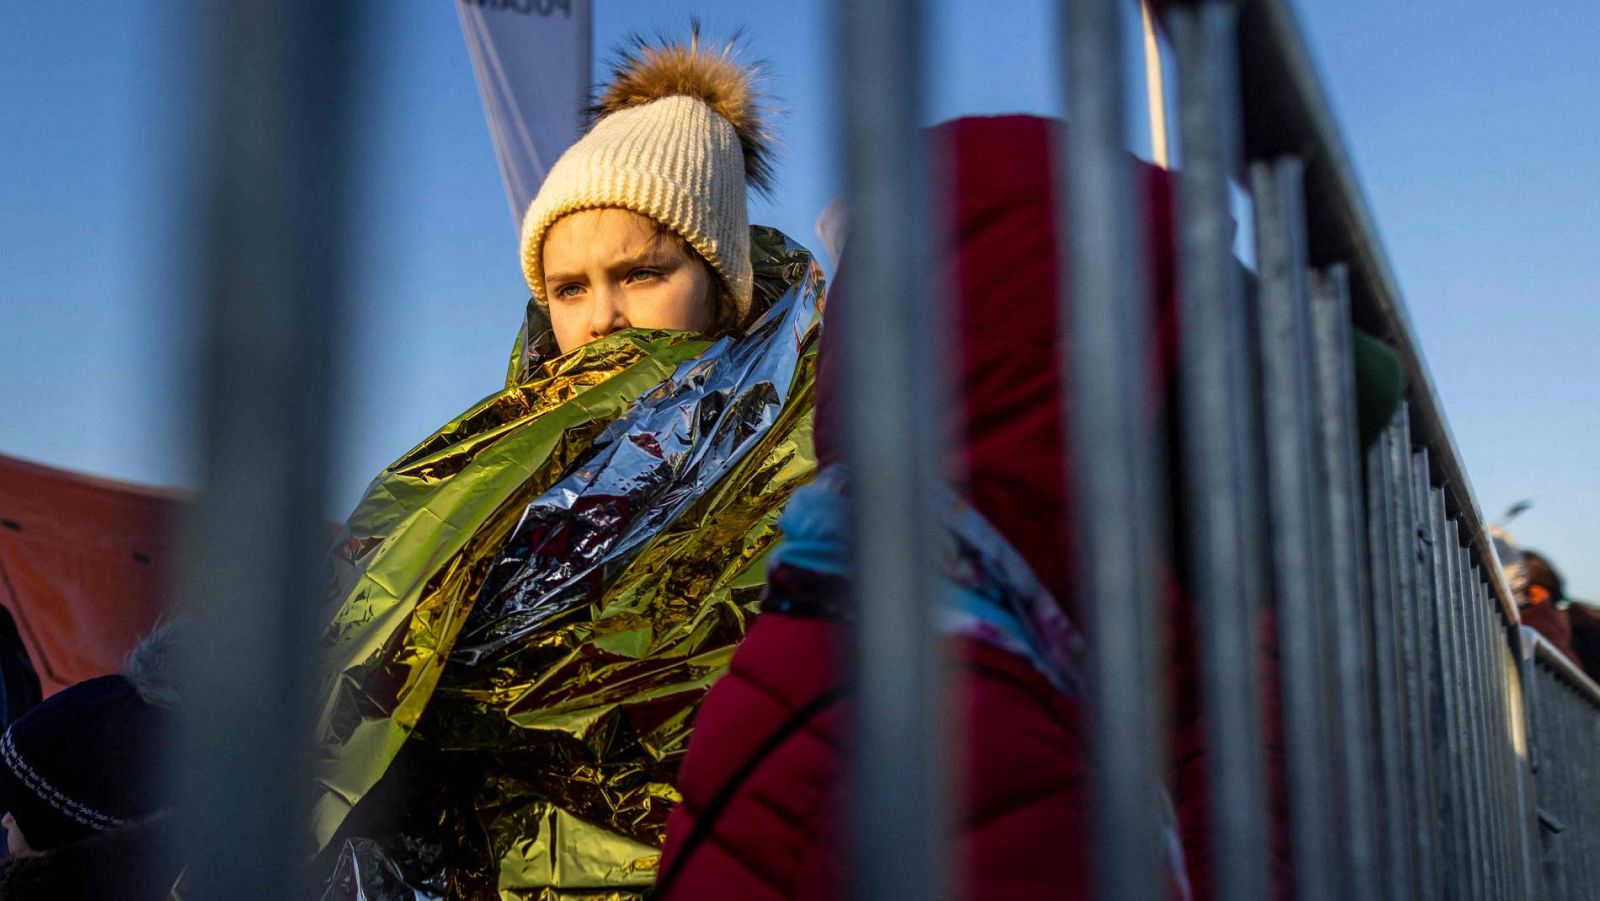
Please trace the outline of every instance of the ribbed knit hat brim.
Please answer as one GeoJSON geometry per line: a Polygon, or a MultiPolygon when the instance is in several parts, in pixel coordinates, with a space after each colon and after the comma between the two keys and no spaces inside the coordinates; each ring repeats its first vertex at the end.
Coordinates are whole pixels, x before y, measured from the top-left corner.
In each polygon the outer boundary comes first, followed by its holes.
{"type": "Polygon", "coordinates": [[[603,208],[627,209],[648,217],[679,235],[704,258],[726,285],[741,318],[749,311],[752,285],[743,152],[735,128],[701,100],[686,96],[673,96],[607,116],[557,161],[523,219],[522,265],[536,302],[548,306],[543,265],[543,244],[550,227],[562,217],[578,211],[603,208]]]}
{"type": "Polygon", "coordinates": [[[702,44],[698,23],[692,23],[687,42],[634,38],[613,62],[610,78],[592,110],[595,125],[557,160],[524,217],[521,250],[523,270],[536,303],[549,308],[543,268],[543,245],[550,228],[563,216],[588,209],[619,208],[642,214],[677,234],[713,268],[731,297],[740,321],[749,315],[753,285],[746,192],[747,185],[765,193],[771,189],[771,137],[766,128],[765,95],[759,90],[760,67],[739,60],[738,37],[718,47],[702,44]]]}

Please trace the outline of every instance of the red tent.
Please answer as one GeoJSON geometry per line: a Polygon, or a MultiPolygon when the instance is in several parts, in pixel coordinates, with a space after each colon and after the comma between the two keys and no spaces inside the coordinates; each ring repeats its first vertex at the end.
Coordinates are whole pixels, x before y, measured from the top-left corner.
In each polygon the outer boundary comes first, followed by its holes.
{"type": "Polygon", "coordinates": [[[75,682],[120,669],[124,655],[160,615],[166,581],[175,570],[173,525],[186,499],[182,493],[88,476],[0,455],[0,603],[11,613],[47,696],[75,682]]]}

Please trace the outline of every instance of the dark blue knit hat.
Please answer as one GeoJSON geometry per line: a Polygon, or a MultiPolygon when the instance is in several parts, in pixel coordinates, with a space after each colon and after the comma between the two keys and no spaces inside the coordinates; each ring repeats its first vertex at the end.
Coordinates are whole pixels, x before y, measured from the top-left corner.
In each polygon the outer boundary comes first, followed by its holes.
{"type": "Polygon", "coordinates": [[[173,725],[170,690],[149,679],[149,660],[140,661],[136,650],[128,675],[106,675],[75,684],[38,704],[0,735],[0,809],[10,813],[32,849],[51,850],[101,831],[143,819],[164,807],[161,766],[173,725]]]}

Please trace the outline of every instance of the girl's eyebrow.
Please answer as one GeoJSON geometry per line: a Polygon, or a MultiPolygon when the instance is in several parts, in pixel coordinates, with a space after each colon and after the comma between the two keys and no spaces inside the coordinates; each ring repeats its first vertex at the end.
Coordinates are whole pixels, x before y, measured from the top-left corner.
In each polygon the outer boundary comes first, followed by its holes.
{"type": "Polygon", "coordinates": [[[670,256],[653,242],[634,252],[621,255],[607,263],[607,268],[612,270],[640,266],[647,266],[659,268],[671,262],[670,256]]]}
{"type": "MultiPolygon", "coordinates": [[[[619,255],[603,264],[605,269],[612,271],[640,266],[663,268],[671,264],[674,256],[653,243],[645,246],[636,251],[619,255]]],[[[582,280],[583,275],[561,272],[554,273],[547,271],[545,277],[546,286],[561,282],[582,280]]]]}

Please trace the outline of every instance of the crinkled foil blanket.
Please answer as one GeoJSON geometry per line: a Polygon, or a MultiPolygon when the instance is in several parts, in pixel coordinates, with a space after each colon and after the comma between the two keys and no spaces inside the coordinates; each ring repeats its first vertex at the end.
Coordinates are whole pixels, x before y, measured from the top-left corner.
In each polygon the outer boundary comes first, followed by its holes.
{"type": "Polygon", "coordinates": [[[378,476],[347,524],[335,555],[337,608],[326,631],[315,827],[327,899],[417,898],[602,899],[637,897],[652,881],[694,712],[708,687],[725,670],[759,597],[783,502],[815,472],[810,419],[823,276],[806,252],[774,230],[753,230],[758,300],[771,308],[744,338],[714,342],[683,332],[628,330],[546,362],[518,347],[505,390],[477,403],[378,476]]]}

